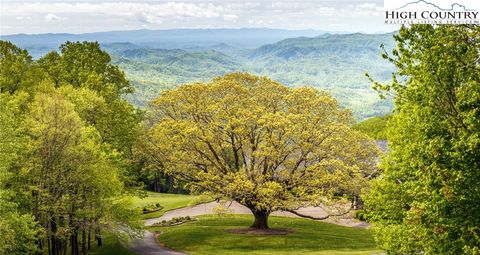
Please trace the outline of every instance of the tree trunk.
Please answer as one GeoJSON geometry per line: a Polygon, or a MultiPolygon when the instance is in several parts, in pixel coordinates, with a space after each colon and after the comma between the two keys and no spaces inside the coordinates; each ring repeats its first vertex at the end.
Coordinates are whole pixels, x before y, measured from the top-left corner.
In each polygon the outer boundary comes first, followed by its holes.
{"type": "Polygon", "coordinates": [[[255,218],[253,225],[251,226],[252,228],[261,229],[268,229],[268,220],[269,212],[267,211],[261,211],[253,210],[251,209],[252,212],[255,218]]]}
{"type": "Polygon", "coordinates": [[[55,217],[53,213],[50,213],[50,228],[51,232],[50,236],[51,244],[49,244],[49,254],[55,255],[59,254],[59,251],[57,251],[58,246],[57,241],[56,235],[57,229],[57,225],[55,221],[55,217]]]}
{"type": "MultiPolygon", "coordinates": [[[[56,243],[57,245],[57,251],[58,255],[64,254],[65,247],[68,243],[68,239],[60,238],[57,237],[56,243]]],[[[65,226],[65,222],[64,217],[60,215],[58,218],[57,229],[58,227],[59,226],[65,226]]]]}
{"type": "Polygon", "coordinates": [[[79,255],[78,248],[78,234],[76,229],[75,229],[72,234],[71,237],[71,254],[74,255],[79,255]]]}
{"type": "Polygon", "coordinates": [[[166,185],[167,193],[176,193],[175,190],[174,183],[174,179],[169,175],[167,175],[165,183],[166,185]]]}
{"type": "Polygon", "coordinates": [[[88,239],[87,244],[89,252],[91,249],[91,227],[89,227],[88,230],[88,239]]]}
{"type": "Polygon", "coordinates": [[[97,235],[96,238],[97,242],[97,246],[99,247],[102,246],[102,239],[100,235],[97,235]]]}
{"type": "Polygon", "coordinates": [[[50,239],[50,235],[47,239],[47,243],[48,255],[52,255],[51,246],[50,239]]]}
{"type": "Polygon", "coordinates": [[[102,244],[101,229],[99,224],[99,220],[97,218],[95,221],[94,231],[95,239],[97,242],[97,246],[101,246],[102,244]]]}
{"type": "Polygon", "coordinates": [[[97,229],[95,231],[95,239],[97,242],[97,246],[101,246],[102,244],[102,240],[101,236],[100,231],[101,230],[97,229]]]}
{"type": "Polygon", "coordinates": [[[352,198],[354,199],[353,204],[353,208],[354,210],[358,210],[363,209],[364,204],[363,200],[358,196],[356,195],[352,198]]]}
{"type": "Polygon", "coordinates": [[[86,233],[85,229],[82,229],[82,239],[81,244],[82,254],[85,255],[87,254],[87,247],[86,249],[87,241],[86,233]]]}

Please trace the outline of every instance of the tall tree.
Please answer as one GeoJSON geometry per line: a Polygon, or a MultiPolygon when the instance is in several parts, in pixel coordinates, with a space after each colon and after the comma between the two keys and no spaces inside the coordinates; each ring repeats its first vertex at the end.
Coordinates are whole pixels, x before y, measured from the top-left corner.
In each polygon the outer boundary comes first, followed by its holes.
{"type": "Polygon", "coordinates": [[[95,114],[89,116],[88,122],[94,126],[101,134],[103,142],[109,143],[120,152],[124,153],[126,158],[130,157],[132,153],[131,149],[138,133],[138,124],[142,118],[141,113],[137,110],[123,98],[127,94],[133,92],[133,89],[123,72],[117,66],[110,63],[111,59],[108,53],[102,50],[97,42],[67,42],[60,46],[60,53],[52,52],[39,59],[38,63],[42,68],[53,80],[57,87],[70,86],[80,90],[88,89],[95,92],[104,101],[95,114]]]}
{"type": "Polygon", "coordinates": [[[365,183],[364,177],[375,167],[376,146],[364,135],[350,129],[353,119],[350,112],[339,107],[336,101],[326,93],[307,88],[290,89],[267,78],[241,73],[234,73],[214,79],[211,83],[198,83],[181,86],[177,89],[163,92],[152,104],[155,124],[146,137],[145,148],[167,173],[187,182],[191,190],[202,190],[237,201],[250,209],[255,217],[252,227],[263,229],[268,228],[267,220],[270,213],[276,210],[287,210],[300,215],[295,209],[308,205],[320,205],[326,198],[353,197],[365,183]]]}
{"type": "Polygon", "coordinates": [[[40,68],[37,67],[31,57],[25,49],[21,49],[10,42],[6,41],[0,40],[0,93],[8,93],[12,94],[19,90],[28,91],[26,92],[32,93],[34,89],[33,89],[44,77],[43,73],[40,68]]]}
{"type": "Polygon", "coordinates": [[[16,190],[8,185],[12,176],[10,169],[18,160],[21,156],[25,142],[19,129],[19,121],[17,121],[15,113],[18,113],[18,102],[23,96],[21,95],[17,98],[12,98],[8,95],[0,92],[0,194],[0,254],[11,254],[16,255],[33,253],[37,250],[36,241],[36,237],[38,229],[35,227],[36,223],[31,213],[19,209],[19,205],[13,199],[17,194],[16,190]]]}
{"type": "Polygon", "coordinates": [[[394,77],[393,83],[385,85],[377,84],[377,87],[395,96],[395,114],[390,122],[389,141],[389,154],[382,162],[383,176],[375,181],[370,193],[365,198],[370,220],[374,223],[376,237],[383,249],[392,254],[480,254],[480,80],[480,27],[471,25],[413,25],[409,27],[402,27],[399,34],[395,36],[397,47],[391,55],[386,53],[385,57],[395,64],[398,70],[398,77],[394,77]]]}
{"type": "Polygon", "coordinates": [[[87,253],[92,234],[101,245],[101,232],[108,231],[130,233],[129,226],[137,230],[136,213],[128,208],[128,201],[122,196],[126,190],[123,185],[127,179],[127,165],[141,115],[122,97],[130,89],[123,73],[117,67],[110,64],[110,56],[100,49],[98,43],[67,43],[61,47],[62,56],[54,51],[38,61],[33,61],[27,52],[8,42],[0,41],[0,92],[0,123],[2,127],[0,131],[0,229],[2,236],[0,243],[0,253],[21,254],[46,251],[50,254],[65,254],[69,245],[71,254],[87,253]]]}
{"type": "Polygon", "coordinates": [[[27,157],[23,164],[22,171],[17,173],[18,183],[27,196],[31,196],[31,207],[35,218],[46,231],[42,247],[54,255],[64,253],[68,245],[66,240],[70,239],[71,254],[79,254],[79,235],[82,234],[82,243],[86,243],[86,235],[98,228],[101,220],[110,219],[101,224],[113,223],[119,218],[114,216],[112,208],[126,210],[119,207],[118,198],[122,193],[123,185],[119,178],[118,170],[115,165],[116,158],[115,153],[108,152],[108,147],[102,146],[99,134],[92,126],[87,126],[74,110],[74,105],[68,101],[60,93],[42,94],[36,95],[26,122],[26,126],[30,141],[28,146],[27,157]]]}

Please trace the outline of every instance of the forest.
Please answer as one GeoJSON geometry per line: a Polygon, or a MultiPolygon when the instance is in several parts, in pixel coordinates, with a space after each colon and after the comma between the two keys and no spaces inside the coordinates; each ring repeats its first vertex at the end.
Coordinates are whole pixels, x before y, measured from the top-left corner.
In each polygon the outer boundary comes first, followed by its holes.
{"type": "MultiPolygon", "coordinates": [[[[337,240],[325,239],[324,243],[308,239],[321,233],[330,239],[341,235],[354,249],[341,254],[370,254],[377,252],[391,254],[480,254],[480,27],[473,25],[412,25],[390,35],[393,44],[387,47],[376,40],[365,46],[369,53],[345,50],[340,39],[367,40],[363,34],[337,35],[291,39],[260,47],[249,53],[255,63],[264,63],[261,69],[241,69],[235,64],[244,60],[238,55],[227,56],[215,51],[197,52],[170,49],[132,48],[130,43],[104,47],[98,42],[65,42],[57,49],[34,59],[27,51],[6,40],[0,42],[0,254],[88,254],[105,244],[105,237],[112,235],[133,239],[143,236],[144,230],[165,232],[162,240],[174,248],[194,254],[251,240],[248,249],[259,252],[274,248],[285,249],[289,237],[306,249],[341,250],[337,240]],[[144,226],[144,217],[134,203],[153,190],[209,197],[210,201],[232,201],[249,209],[250,228],[216,231],[201,224],[230,226],[228,218],[199,218],[178,227],[171,225],[144,226]],[[350,69],[357,77],[364,76],[363,68],[368,69],[366,79],[380,98],[393,101],[395,108],[387,115],[360,120],[369,116],[361,109],[348,109],[340,96],[320,85],[307,86],[310,73],[324,70],[315,68],[318,57],[333,66],[331,72],[339,72],[329,49],[341,60],[347,54],[368,63],[370,54],[378,54],[385,63],[373,61],[357,69],[350,69]],[[370,229],[340,228],[331,224],[315,225],[318,221],[343,216],[348,214],[369,225],[370,229]],[[322,216],[306,215],[301,208],[335,205],[333,210],[322,216]],[[156,90],[144,84],[167,76],[172,78],[171,86],[156,90]],[[208,73],[203,77],[181,72],[185,65],[197,65],[208,73]],[[383,152],[376,146],[375,140],[388,140],[388,149],[383,152]],[[272,216],[275,211],[287,212],[301,219],[272,216]],[[224,236],[226,241],[207,247],[201,246],[215,241],[214,235],[224,236]],[[390,68],[395,70],[390,81],[383,76],[390,68]],[[204,57],[213,64],[196,63],[204,57]],[[149,104],[135,102],[140,97],[149,104]],[[380,52],[370,50],[376,44],[380,52]],[[214,65],[222,65],[220,74],[214,65]],[[282,70],[293,69],[290,74],[282,70]],[[144,87],[151,92],[140,91],[144,87]]],[[[143,203],[143,211],[164,212],[160,205],[143,203]]],[[[231,221],[238,225],[248,224],[244,217],[232,216],[231,221]]],[[[357,89],[353,83],[346,78],[343,89],[357,89]]],[[[242,254],[247,248],[240,246],[230,250],[235,254],[242,254]]]]}
{"type": "Polygon", "coordinates": [[[215,77],[236,71],[246,72],[257,75],[264,75],[291,87],[310,86],[331,92],[339,101],[341,105],[351,109],[358,121],[374,116],[381,116],[392,111],[393,105],[392,100],[380,100],[375,92],[370,89],[371,83],[365,75],[366,71],[377,80],[383,82],[390,80],[394,67],[391,63],[384,61],[381,56],[381,44],[386,51],[394,48],[393,33],[379,34],[364,34],[360,33],[348,34],[331,34],[314,30],[274,30],[270,29],[206,30],[170,30],[119,32],[110,32],[95,34],[67,35],[52,35],[48,37],[40,35],[23,35],[6,36],[5,38],[27,49],[36,58],[52,50],[56,50],[59,45],[67,40],[98,40],[101,47],[111,55],[113,64],[117,65],[123,70],[136,91],[126,97],[132,104],[142,107],[157,96],[159,90],[173,88],[185,83],[200,81],[205,82],[215,77]]]}
{"type": "Polygon", "coordinates": [[[90,248],[91,242],[102,243],[101,233],[107,229],[115,229],[121,226],[126,233],[138,231],[141,225],[137,221],[136,212],[130,209],[124,197],[127,192],[134,192],[135,185],[131,170],[132,148],[139,131],[142,114],[121,97],[132,90],[122,71],[110,63],[110,56],[99,48],[98,43],[67,43],[61,46],[60,53],[52,52],[34,62],[28,52],[6,41],[1,41],[1,159],[1,182],[0,199],[2,219],[0,226],[2,235],[0,249],[1,254],[28,254],[35,253],[64,254],[69,246],[72,255],[90,248]]]}

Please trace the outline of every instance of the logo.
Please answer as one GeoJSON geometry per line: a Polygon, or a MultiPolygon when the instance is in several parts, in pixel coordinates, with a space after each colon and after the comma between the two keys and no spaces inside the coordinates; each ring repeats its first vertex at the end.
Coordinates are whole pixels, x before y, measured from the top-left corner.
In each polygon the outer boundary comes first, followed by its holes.
{"type": "Polygon", "coordinates": [[[385,13],[384,16],[386,24],[480,24],[480,15],[478,9],[480,1],[478,0],[465,1],[461,2],[458,1],[454,2],[446,0],[436,0],[428,1],[424,0],[410,1],[388,0],[384,0],[385,13]],[[470,2],[468,4],[463,2],[470,2]]]}

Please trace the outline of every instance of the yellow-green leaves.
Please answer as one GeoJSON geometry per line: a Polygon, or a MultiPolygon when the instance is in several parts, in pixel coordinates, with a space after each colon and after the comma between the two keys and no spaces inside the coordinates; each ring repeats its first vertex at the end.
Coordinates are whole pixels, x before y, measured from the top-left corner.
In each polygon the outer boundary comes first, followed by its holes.
{"type": "Polygon", "coordinates": [[[353,119],[350,112],[339,107],[335,99],[326,93],[309,88],[290,89],[265,77],[258,77],[242,73],[234,73],[214,79],[211,83],[199,83],[183,85],[177,89],[164,92],[151,103],[150,117],[153,125],[144,139],[144,150],[149,156],[151,161],[179,179],[188,182],[191,189],[208,191],[240,202],[253,210],[270,211],[281,209],[294,209],[300,205],[317,204],[326,196],[334,197],[343,194],[351,196],[357,194],[366,183],[364,178],[375,169],[376,147],[367,137],[350,129],[353,119]]]}

